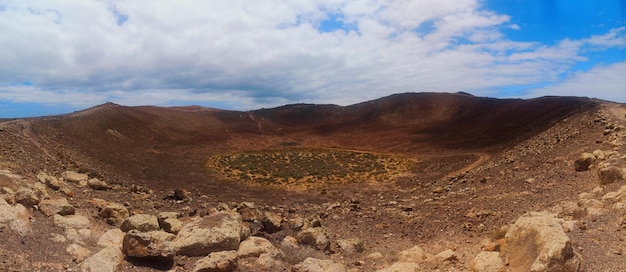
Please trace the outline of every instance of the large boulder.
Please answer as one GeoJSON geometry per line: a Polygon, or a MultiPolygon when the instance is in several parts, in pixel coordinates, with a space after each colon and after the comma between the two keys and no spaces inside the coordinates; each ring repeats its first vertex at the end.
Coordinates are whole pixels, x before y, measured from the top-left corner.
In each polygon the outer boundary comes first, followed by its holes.
{"type": "Polygon", "coordinates": [[[143,232],[136,230],[131,230],[126,233],[123,242],[122,251],[126,256],[140,258],[145,258],[165,260],[172,260],[176,255],[171,243],[171,241],[175,239],[175,235],[161,231],[155,231],[143,232]]]}
{"type": "Polygon", "coordinates": [[[203,256],[213,252],[220,251],[237,250],[241,239],[243,223],[242,219],[238,212],[222,211],[203,218],[195,220],[185,225],[178,233],[174,241],[174,245],[178,254],[190,256],[203,256]]]}
{"type": "Polygon", "coordinates": [[[347,272],[347,270],[343,264],[333,262],[332,260],[324,260],[308,257],[302,263],[297,264],[293,267],[292,271],[297,272],[347,272]]]}
{"type": "Polygon", "coordinates": [[[75,212],[75,208],[64,198],[57,199],[47,199],[43,200],[39,203],[39,207],[42,212],[47,216],[51,216],[55,214],[64,215],[73,215],[75,212]]]}
{"type": "Polygon", "coordinates": [[[562,229],[563,220],[556,218],[553,214],[542,212],[531,212],[520,217],[510,228],[505,235],[506,242],[501,252],[509,259],[509,271],[580,271],[582,266],[582,262],[580,258],[574,251],[569,238],[562,229]]]}
{"type": "Polygon", "coordinates": [[[235,251],[222,251],[220,252],[214,252],[209,254],[208,256],[201,259],[196,262],[194,268],[193,272],[229,272],[234,271],[237,265],[237,255],[235,251]]]}
{"type": "Polygon", "coordinates": [[[124,220],[121,225],[120,228],[122,231],[127,232],[131,230],[137,230],[142,232],[155,231],[160,229],[157,217],[153,215],[143,214],[135,214],[124,220]]]}

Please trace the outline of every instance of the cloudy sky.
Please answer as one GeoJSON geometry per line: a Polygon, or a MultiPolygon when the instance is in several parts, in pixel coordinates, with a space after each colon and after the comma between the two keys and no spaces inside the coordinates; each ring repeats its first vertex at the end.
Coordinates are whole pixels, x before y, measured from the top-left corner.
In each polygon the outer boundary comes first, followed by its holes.
{"type": "Polygon", "coordinates": [[[620,0],[317,0],[306,1],[258,0],[172,1],[138,0],[129,1],[103,0],[0,0],[0,117],[21,117],[64,113],[86,108],[109,101],[125,105],[199,105],[225,109],[248,110],[294,103],[328,103],[346,105],[401,92],[467,92],[478,96],[527,98],[548,95],[566,95],[594,97],[626,103],[626,1],[620,0]]]}

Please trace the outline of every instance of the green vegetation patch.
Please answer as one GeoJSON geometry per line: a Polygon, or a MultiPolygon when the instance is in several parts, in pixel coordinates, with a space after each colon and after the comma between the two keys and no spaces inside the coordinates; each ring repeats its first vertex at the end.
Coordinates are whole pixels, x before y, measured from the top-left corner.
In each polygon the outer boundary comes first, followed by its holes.
{"type": "Polygon", "coordinates": [[[385,180],[407,172],[414,166],[415,160],[405,157],[366,152],[331,149],[288,149],[284,150],[262,151],[217,155],[209,159],[207,165],[211,171],[227,179],[263,184],[304,186],[309,187],[317,185],[332,184],[369,180],[385,180]]]}

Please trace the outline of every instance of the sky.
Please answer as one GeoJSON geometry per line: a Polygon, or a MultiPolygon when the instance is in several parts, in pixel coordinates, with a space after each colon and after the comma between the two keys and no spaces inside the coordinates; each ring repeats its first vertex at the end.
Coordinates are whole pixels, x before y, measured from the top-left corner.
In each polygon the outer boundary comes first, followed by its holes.
{"type": "Polygon", "coordinates": [[[299,103],[348,105],[397,93],[412,92],[465,92],[478,96],[505,98],[531,98],[549,95],[591,97],[626,103],[626,0],[318,0],[304,1],[260,0],[171,1],[149,0],[0,0],[0,118],[43,116],[67,113],[109,102],[130,106],[141,105],[175,106],[192,105],[235,110],[250,110],[299,103]]]}

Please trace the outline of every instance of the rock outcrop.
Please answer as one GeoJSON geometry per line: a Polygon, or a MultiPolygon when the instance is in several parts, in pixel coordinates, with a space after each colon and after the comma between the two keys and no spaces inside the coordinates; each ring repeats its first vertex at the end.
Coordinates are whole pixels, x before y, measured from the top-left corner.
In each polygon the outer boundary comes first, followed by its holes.
{"type": "Polygon", "coordinates": [[[555,217],[555,215],[543,212],[531,212],[520,217],[510,228],[505,236],[506,242],[503,248],[502,252],[509,261],[509,271],[581,271],[582,267],[582,262],[579,256],[575,253],[569,238],[563,231],[562,226],[563,220],[555,217]]]}
{"type": "Polygon", "coordinates": [[[223,211],[201,218],[197,219],[185,225],[178,233],[173,243],[177,253],[182,255],[193,256],[204,256],[214,252],[220,251],[237,250],[241,239],[243,223],[240,215],[237,212],[223,211]]]}

